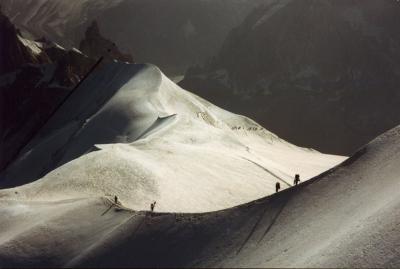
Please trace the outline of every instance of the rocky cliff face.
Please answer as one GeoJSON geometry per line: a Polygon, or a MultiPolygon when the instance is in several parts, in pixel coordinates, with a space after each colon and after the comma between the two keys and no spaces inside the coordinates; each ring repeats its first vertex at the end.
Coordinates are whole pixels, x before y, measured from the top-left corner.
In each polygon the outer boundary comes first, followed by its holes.
{"type": "Polygon", "coordinates": [[[190,69],[181,85],[228,109],[254,118],[267,128],[282,137],[299,145],[316,148],[325,152],[340,154],[349,154],[377,135],[400,123],[400,109],[398,105],[400,98],[400,35],[397,27],[400,23],[400,2],[393,0],[376,1],[372,0],[293,0],[284,0],[254,11],[245,19],[243,24],[231,32],[217,56],[205,66],[190,69]]]}
{"type": "Polygon", "coordinates": [[[15,157],[19,150],[37,131],[72,89],[85,75],[93,65],[96,62],[76,50],[66,50],[56,44],[45,39],[41,39],[36,41],[27,39],[11,24],[7,17],[0,12],[0,52],[1,56],[0,71],[0,171],[15,157]]]}
{"type": "Polygon", "coordinates": [[[28,63],[45,63],[50,61],[46,56],[41,54],[35,42],[30,42],[22,38],[18,31],[6,16],[2,13],[0,7],[0,49],[1,53],[0,64],[0,75],[14,70],[18,68],[22,65],[28,63]]]}

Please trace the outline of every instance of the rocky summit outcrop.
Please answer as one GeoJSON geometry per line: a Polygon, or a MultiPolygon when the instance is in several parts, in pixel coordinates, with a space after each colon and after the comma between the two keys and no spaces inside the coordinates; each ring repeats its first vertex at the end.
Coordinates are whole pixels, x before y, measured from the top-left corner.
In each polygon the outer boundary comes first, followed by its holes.
{"type": "Polygon", "coordinates": [[[95,62],[77,50],[66,50],[58,45],[43,38],[35,41],[26,38],[10,23],[9,19],[0,12],[0,140],[0,170],[4,169],[27,142],[38,130],[73,88],[88,72],[95,62]]]}
{"type": "Polygon", "coordinates": [[[100,32],[98,24],[95,20],[86,30],[84,39],[80,43],[80,50],[89,57],[95,59],[102,57],[107,60],[116,60],[124,62],[128,62],[132,63],[133,59],[131,55],[122,53],[118,48],[115,43],[103,37],[100,32]]]}
{"type": "Polygon", "coordinates": [[[254,118],[265,127],[297,145],[316,148],[325,152],[348,155],[376,136],[400,123],[400,109],[398,105],[400,98],[400,38],[397,27],[400,23],[400,2],[393,0],[356,0],[352,1],[342,0],[281,0],[253,11],[240,26],[232,31],[220,51],[207,65],[189,69],[181,85],[186,88],[227,109],[254,118]]]}
{"type": "Polygon", "coordinates": [[[45,63],[50,61],[46,56],[39,53],[35,43],[33,42],[29,43],[22,38],[18,31],[6,16],[2,12],[0,6],[0,49],[1,53],[0,62],[0,75],[14,70],[18,68],[22,65],[28,63],[45,63]]]}

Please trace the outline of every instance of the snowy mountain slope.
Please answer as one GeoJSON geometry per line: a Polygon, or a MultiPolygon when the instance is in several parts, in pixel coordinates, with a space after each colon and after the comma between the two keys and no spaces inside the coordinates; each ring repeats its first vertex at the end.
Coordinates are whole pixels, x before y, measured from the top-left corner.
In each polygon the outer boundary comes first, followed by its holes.
{"type": "Polygon", "coordinates": [[[11,199],[7,191],[1,191],[0,210],[2,215],[7,217],[0,219],[0,264],[7,266],[18,266],[117,267],[298,267],[399,267],[400,255],[398,245],[400,232],[399,221],[399,152],[400,126],[376,139],[343,164],[304,184],[269,197],[222,211],[200,214],[183,214],[136,212],[112,205],[108,198],[96,198],[48,202],[36,202],[11,199]]]}
{"type": "Polygon", "coordinates": [[[269,268],[282,267],[309,268],[396,267],[400,266],[400,255],[398,244],[400,238],[399,211],[400,202],[399,195],[400,126],[376,139],[340,166],[300,186],[275,195],[234,208],[213,213],[180,215],[170,214],[160,214],[144,217],[134,216],[114,238],[79,261],[74,265],[87,266],[187,267],[222,267],[269,268]],[[133,231],[128,237],[126,231],[133,231]]]}
{"type": "Polygon", "coordinates": [[[157,210],[162,211],[187,212],[201,212],[221,209],[247,202],[272,193],[278,180],[284,189],[292,185],[294,174],[299,173],[306,180],[332,167],[345,159],[339,156],[324,155],[309,149],[299,148],[280,139],[250,119],[227,112],[182,89],[172,82],[155,66],[114,63],[104,66],[86,80],[49,122],[41,132],[2,176],[1,187],[17,186],[34,181],[33,183],[3,192],[14,197],[14,191],[18,190],[18,199],[48,201],[103,196],[107,194],[118,195],[125,205],[136,210],[146,209],[153,200],[158,200],[157,210]]]}

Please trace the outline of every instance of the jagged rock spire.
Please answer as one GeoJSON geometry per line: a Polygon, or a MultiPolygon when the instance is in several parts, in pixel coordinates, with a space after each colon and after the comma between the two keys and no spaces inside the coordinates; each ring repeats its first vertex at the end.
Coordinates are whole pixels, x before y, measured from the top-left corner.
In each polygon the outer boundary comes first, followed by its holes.
{"type": "Polygon", "coordinates": [[[99,26],[97,21],[93,21],[91,25],[86,30],[84,39],[80,42],[80,50],[89,57],[96,59],[103,57],[107,60],[111,60],[113,59],[125,62],[133,62],[132,56],[127,54],[123,54],[113,42],[103,37],[100,32],[99,26]]]}

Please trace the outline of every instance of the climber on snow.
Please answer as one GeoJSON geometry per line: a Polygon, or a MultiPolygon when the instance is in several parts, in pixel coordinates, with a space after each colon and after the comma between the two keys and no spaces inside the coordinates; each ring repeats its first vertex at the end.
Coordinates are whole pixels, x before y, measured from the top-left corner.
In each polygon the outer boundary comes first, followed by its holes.
{"type": "Polygon", "coordinates": [[[276,184],[276,191],[277,193],[280,189],[280,184],[278,181],[276,184]]]}
{"type": "Polygon", "coordinates": [[[151,212],[153,212],[156,204],[156,201],[155,200],[152,204],[151,202],[150,208],[151,206],[151,212]]]}
{"type": "Polygon", "coordinates": [[[300,176],[301,175],[297,174],[296,173],[294,181],[294,185],[297,186],[299,184],[300,180],[300,176]]]}

